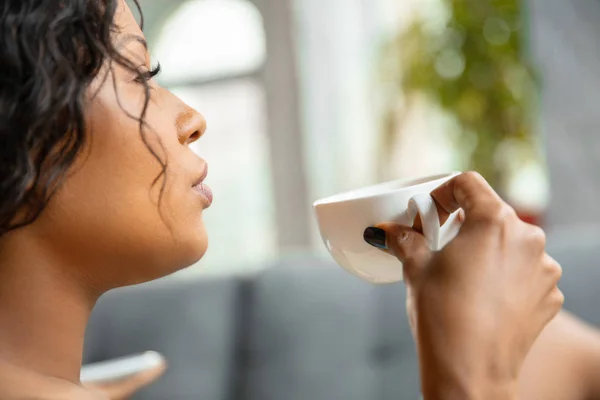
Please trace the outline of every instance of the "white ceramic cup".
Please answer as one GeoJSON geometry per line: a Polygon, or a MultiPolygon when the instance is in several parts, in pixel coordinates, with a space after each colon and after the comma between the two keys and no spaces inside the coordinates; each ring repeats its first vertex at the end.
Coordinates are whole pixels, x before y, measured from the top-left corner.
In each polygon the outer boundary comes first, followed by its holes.
{"type": "Polygon", "coordinates": [[[438,213],[433,199],[430,194],[437,187],[460,173],[452,173],[421,178],[392,181],[332,196],[315,202],[314,207],[321,236],[327,248],[337,263],[351,273],[370,282],[380,284],[401,281],[403,276],[401,263],[394,257],[370,245],[364,241],[363,235],[366,228],[382,222],[393,222],[412,227],[416,216],[420,215],[423,227],[423,233],[431,249],[436,251],[442,248],[457,235],[461,225],[456,217],[457,213],[452,214],[445,224],[440,227],[438,213]]]}

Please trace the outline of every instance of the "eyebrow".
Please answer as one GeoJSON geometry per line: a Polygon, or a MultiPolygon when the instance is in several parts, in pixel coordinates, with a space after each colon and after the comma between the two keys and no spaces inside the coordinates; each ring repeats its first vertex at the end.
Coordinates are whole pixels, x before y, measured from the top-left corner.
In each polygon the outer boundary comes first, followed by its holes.
{"type": "Polygon", "coordinates": [[[147,52],[148,48],[148,44],[146,40],[142,37],[138,35],[132,34],[127,34],[122,36],[121,40],[118,42],[116,47],[119,49],[127,44],[132,41],[135,41],[142,45],[147,52]]]}

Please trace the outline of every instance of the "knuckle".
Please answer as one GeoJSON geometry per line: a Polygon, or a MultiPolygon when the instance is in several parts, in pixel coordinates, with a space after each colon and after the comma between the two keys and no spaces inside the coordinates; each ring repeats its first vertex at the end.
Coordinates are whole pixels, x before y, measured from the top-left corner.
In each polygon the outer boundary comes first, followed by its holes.
{"type": "Polygon", "coordinates": [[[462,189],[466,187],[470,181],[469,173],[463,173],[453,178],[455,188],[462,189]]]}
{"type": "Polygon", "coordinates": [[[560,310],[564,304],[565,299],[564,295],[561,290],[557,287],[556,289],[551,292],[551,303],[560,310]]]}
{"type": "Polygon", "coordinates": [[[514,216],[514,211],[511,207],[501,201],[497,201],[487,207],[486,208],[486,212],[482,217],[483,221],[490,225],[497,226],[502,226],[509,222],[514,216]]]}
{"type": "Polygon", "coordinates": [[[550,269],[551,275],[556,282],[557,282],[561,279],[563,274],[563,270],[561,266],[558,262],[554,261],[550,264],[550,269]]]}
{"type": "Polygon", "coordinates": [[[530,237],[529,235],[530,242],[536,249],[543,250],[545,249],[547,239],[546,234],[543,229],[537,226],[533,226],[529,225],[530,231],[530,237]]]}
{"type": "Polygon", "coordinates": [[[550,279],[550,283],[555,286],[560,280],[562,278],[563,272],[562,266],[558,262],[548,255],[544,253],[544,258],[541,265],[543,274],[550,279]]]}
{"type": "Polygon", "coordinates": [[[463,187],[468,186],[473,183],[477,182],[481,179],[483,179],[479,173],[472,171],[462,173],[454,178],[455,184],[456,186],[463,187]]]}
{"type": "Polygon", "coordinates": [[[457,197],[460,196],[463,204],[472,206],[476,203],[476,199],[482,188],[488,186],[484,178],[478,173],[473,171],[469,171],[461,174],[454,178],[453,181],[454,191],[457,197]]]}
{"type": "Polygon", "coordinates": [[[479,173],[472,171],[466,172],[457,176],[454,180],[454,184],[455,188],[456,188],[464,193],[469,193],[468,187],[469,189],[486,181],[484,179],[479,173]]]}
{"type": "Polygon", "coordinates": [[[456,178],[464,183],[481,182],[485,182],[485,180],[482,175],[475,171],[469,171],[460,175],[460,176],[456,178]]]}

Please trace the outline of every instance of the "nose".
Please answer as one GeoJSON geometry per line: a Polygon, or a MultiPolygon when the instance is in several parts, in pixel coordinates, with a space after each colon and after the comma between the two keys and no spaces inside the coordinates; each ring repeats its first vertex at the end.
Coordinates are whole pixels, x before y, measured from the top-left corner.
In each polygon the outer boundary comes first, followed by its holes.
{"type": "Polygon", "coordinates": [[[184,145],[189,145],[199,139],[206,131],[206,121],[202,114],[190,107],[186,107],[186,110],[177,115],[176,124],[179,142],[184,145]]]}

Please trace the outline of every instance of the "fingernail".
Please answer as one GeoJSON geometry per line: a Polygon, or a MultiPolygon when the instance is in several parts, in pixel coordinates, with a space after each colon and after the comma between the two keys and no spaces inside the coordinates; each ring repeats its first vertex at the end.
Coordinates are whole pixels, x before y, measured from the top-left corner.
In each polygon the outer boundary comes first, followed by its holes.
{"type": "Polygon", "coordinates": [[[402,232],[398,238],[398,243],[401,243],[405,241],[409,238],[409,233],[405,231],[403,232],[402,232]]]}
{"type": "Polygon", "coordinates": [[[386,240],[386,235],[385,231],[379,228],[374,227],[370,227],[365,230],[363,236],[364,240],[369,244],[377,248],[382,249],[387,249],[386,240]]]}

